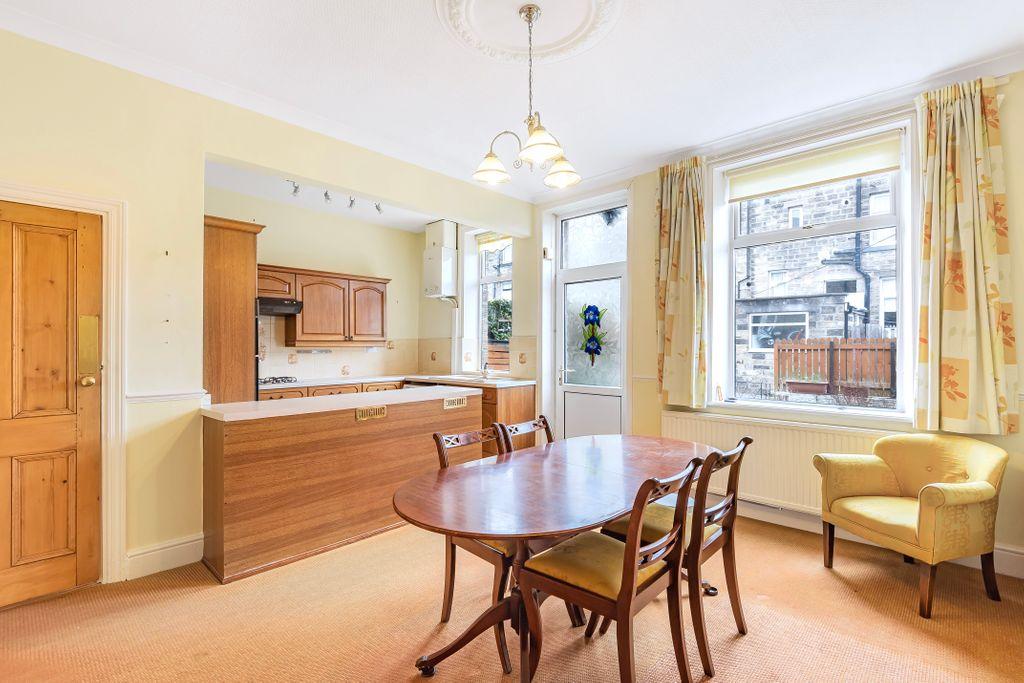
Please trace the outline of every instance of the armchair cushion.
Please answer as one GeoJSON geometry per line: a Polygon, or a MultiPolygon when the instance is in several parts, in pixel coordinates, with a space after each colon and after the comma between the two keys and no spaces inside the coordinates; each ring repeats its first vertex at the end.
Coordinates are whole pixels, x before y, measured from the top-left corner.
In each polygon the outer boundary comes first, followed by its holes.
{"type": "Polygon", "coordinates": [[[919,503],[917,498],[884,496],[858,496],[844,498],[834,501],[831,508],[831,515],[853,523],[879,534],[890,537],[911,545],[918,545],[918,529],[919,503]]]}
{"type": "MultiPolygon", "coordinates": [[[[534,556],[524,564],[527,569],[613,600],[618,597],[622,581],[625,544],[608,536],[595,532],[585,532],[534,556]]],[[[666,567],[665,561],[659,560],[638,571],[637,583],[638,587],[666,567]]]]}
{"type": "Polygon", "coordinates": [[[816,454],[813,459],[813,464],[822,476],[822,505],[824,510],[830,510],[833,502],[839,499],[857,496],[900,496],[900,488],[894,473],[887,463],[876,455],[858,454],[816,454]]]}

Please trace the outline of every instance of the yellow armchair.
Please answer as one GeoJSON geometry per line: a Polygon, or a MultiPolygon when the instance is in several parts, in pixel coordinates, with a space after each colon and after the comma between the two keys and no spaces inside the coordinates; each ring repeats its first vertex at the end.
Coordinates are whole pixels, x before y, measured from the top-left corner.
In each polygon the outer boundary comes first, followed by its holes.
{"type": "Polygon", "coordinates": [[[885,437],[875,442],[872,455],[816,454],[812,462],[822,476],[822,505],[824,566],[832,567],[835,526],[902,554],[906,562],[920,561],[920,615],[930,618],[936,567],[940,562],[980,554],[986,591],[990,599],[999,601],[993,558],[995,522],[1000,485],[1008,460],[1007,452],[991,444],[966,437],[936,434],[910,434],[885,437]]]}

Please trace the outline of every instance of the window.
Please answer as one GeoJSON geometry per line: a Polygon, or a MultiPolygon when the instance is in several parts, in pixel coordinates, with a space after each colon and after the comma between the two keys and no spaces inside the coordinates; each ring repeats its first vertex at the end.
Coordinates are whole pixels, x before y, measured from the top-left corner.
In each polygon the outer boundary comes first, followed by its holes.
{"type": "Polygon", "coordinates": [[[769,296],[785,296],[787,289],[787,283],[790,275],[788,270],[775,270],[769,272],[769,296]]]}
{"type": "Polygon", "coordinates": [[[885,134],[724,171],[718,178],[726,185],[714,228],[713,301],[710,375],[711,395],[723,400],[829,407],[851,407],[890,410],[901,409],[896,370],[901,334],[897,285],[900,279],[900,219],[895,195],[900,186],[901,137],[885,134]]]}
{"type": "Polygon", "coordinates": [[[625,261],[627,252],[626,229],[626,206],[621,206],[561,221],[561,240],[562,268],[566,269],[600,265],[625,261]]]}
{"type": "Polygon", "coordinates": [[[480,348],[478,356],[480,360],[480,369],[503,372],[510,371],[509,348],[512,326],[512,258],[513,246],[511,238],[502,238],[492,234],[477,236],[479,272],[479,332],[480,348]]]}
{"type": "Polygon", "coordinates": [[[803,227],[803,206],[792,206],[788,208],[788,217],[789,227],[792,229],[798,229],[803,227]]]}
{"type": "Polygon", "coordinates": [[[749,315],[749,328],[750,350],[756,350],[773,349],[777,340],[791,341],[806,338],[808,326],[808,313],[803,312],[795,313],[758,313],[749,315]]]}

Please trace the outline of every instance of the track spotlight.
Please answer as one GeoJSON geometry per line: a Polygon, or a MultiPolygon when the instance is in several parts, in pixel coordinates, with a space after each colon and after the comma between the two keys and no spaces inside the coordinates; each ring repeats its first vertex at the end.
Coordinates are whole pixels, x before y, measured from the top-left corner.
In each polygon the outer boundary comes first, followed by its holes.
{"type": "Polygon", "coordinates": [[[298,196],[300,190],[300,186],[295,182],[291,180],[285,181],[291,183],[292,187],[291,196],[298,196]]]}
{"type": "Polygon", "coordinates": [[[350,196],[349,199],[348,204],[348,208],[351,209],[354,207],[355,201],[356,201],[354,197],[350,196]]]}
{"type": "Polygon", "coordinates": [[[379,203],[375,203],[375,207],[378,213],[379,214],[383,214],[383,211],[381,203],[377,202],[379,203]]]}
{"type": "Polygon", "coordinates": [[[324,190],[324,199],[325,203],[330,203],[332,200],[328,190],[324,190]]]}

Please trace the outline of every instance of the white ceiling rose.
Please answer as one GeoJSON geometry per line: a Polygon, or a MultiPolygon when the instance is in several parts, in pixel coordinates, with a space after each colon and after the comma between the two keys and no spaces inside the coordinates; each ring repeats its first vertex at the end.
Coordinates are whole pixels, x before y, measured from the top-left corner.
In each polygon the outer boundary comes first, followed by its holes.
{"type": "MultiPolygon", "coordinates": [[[[525,64],[528,59],[528,53],[518,16],[519,8],[529,0],[435,0],[437,14],[442,24],[457,42],[492,59],[506,63],[525,64]]],[[[543,12],[543,22],[538,24],[534,48],[534,63],[547,63],[559,61],[575,56],[591,48],[609,34],[621,16],[624,0],[549,0],[537,3],[543,12]]]]}

